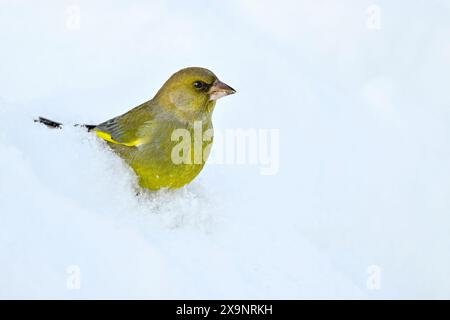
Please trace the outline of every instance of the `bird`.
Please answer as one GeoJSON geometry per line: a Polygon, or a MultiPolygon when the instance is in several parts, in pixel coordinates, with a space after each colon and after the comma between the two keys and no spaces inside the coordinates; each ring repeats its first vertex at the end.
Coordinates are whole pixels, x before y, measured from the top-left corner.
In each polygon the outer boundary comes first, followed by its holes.
{"type": "MultiPolygon", "coordinates": [[[[80,125],[96,135],[100,139],[106,141],[106,144],[132,168],[138,178],[138,183],[142,188],[151,190],[170,189],[178,189],[190,183],[202,170],[208,157],[213,138],[213,129],[212,116],[217,100],[223,97],[236,93],[234,89],[220,80],[213,72],[205,68],[197,67],[189,67],[180,70],[172,75],[157,92],[153,98],[116,117],[96,125],[80,125]],[[193,139],[197,131],[210,134],[210,139],[203,139],[199,142],[193,139]],[[195,153],[199,147],[205,152],[200,158],[195,153]]],[[[40,116],[35,122],[41,123],[51,128],[62,128],[63,124],[40,116]]]]}

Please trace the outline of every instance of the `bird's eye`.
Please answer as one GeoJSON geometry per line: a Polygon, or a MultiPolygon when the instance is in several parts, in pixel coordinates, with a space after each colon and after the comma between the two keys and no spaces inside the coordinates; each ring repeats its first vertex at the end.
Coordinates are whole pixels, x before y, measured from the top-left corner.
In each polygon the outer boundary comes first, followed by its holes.
{"type": "Polygon", "coordinates": [[[205,88],[206,84],[204,82],[200,81],[195,81],[193,84],[195,88],[200,90],[201,89],[205,88]]]}

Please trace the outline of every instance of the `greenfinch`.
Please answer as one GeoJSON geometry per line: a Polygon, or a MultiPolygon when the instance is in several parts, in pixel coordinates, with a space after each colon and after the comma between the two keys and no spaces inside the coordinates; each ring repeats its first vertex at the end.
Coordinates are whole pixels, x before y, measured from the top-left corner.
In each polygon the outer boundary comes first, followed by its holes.
{"type": "MultiPolygon", "coordinates": [[[[141,187],[152,190],[164,188],[176,189],[188,184],[200,173],[208,157],[208,151],[193,162],[194,151],[199,145],[192,137],[197,133],[193,131],[209,132],[209,141],[202,140],[199,144],[202,150],[211,145],[213,137],[212,115],[217,99],[235,93],[234,89],[219,80],[214,73],[204,68],[196,67],[189,67],[181,70],[172,75],[164,84],[152,99],[119,116],[97,125],[85,125],[88,129],[106,142],[135,172],[141,187]],[[186,133],[189,140],[186,148],[178,149],[181,135],[177,134],[174,139],[174,132],[186,133]],[[182,158],[187,161],[179,161],[173,157],[185,152],[182,158]]],[[[40,117],[37,121],[51,127],[62,127],[60,123],[40,117]]]]}

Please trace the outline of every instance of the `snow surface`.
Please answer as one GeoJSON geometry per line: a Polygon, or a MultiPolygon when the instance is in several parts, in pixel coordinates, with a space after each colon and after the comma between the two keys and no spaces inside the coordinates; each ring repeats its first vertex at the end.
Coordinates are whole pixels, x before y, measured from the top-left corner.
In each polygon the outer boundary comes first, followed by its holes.
{"type": "Polygon", "coordinates": [[[0,298],[450,298],[450,14],[449,1],[283,1],[134,1],[39,1],[0,0],[0,298]],[[193,183],[181,190],[136,195],[135,178],[131,170],[100,141],[77,127],[51,131],[31,121],[40,114],[63,122],[98,123],[119,114],[150,98],[171,73],[185,66],[207,66],[239,92],[218,102],[214,117],[216,129],[239,128],[280,129],[280,168],[276,175],[261,175],[258,165],[208,165],[193,183]],[[380,6],[380,30],[367,28],[367,10],[370,4],[380,6]],[[80,30],[66,23],[75,5],[80,9],[80,30]],[[73,266],[80,272],[80,289],[67,286],[73,266]],[[376,288],[370,285],[372,265],[380,271],[376,288]]]}

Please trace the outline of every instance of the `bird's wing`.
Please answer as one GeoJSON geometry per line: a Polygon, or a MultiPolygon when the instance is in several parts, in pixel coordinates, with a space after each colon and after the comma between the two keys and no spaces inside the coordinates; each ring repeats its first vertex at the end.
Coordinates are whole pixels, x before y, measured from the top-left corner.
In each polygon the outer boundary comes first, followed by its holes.
{"type": "Polygon", "coordinates": [[[150,137],[147,130],[142,129],[151,125],[153,118],[150,113],[141,107],[138,107],[121,116],[112,119],[100,124],[92,130],[96,132],[97,136],[111,143],[119,144],[130,147],[137,147],[149,141],[150,137]]]}

